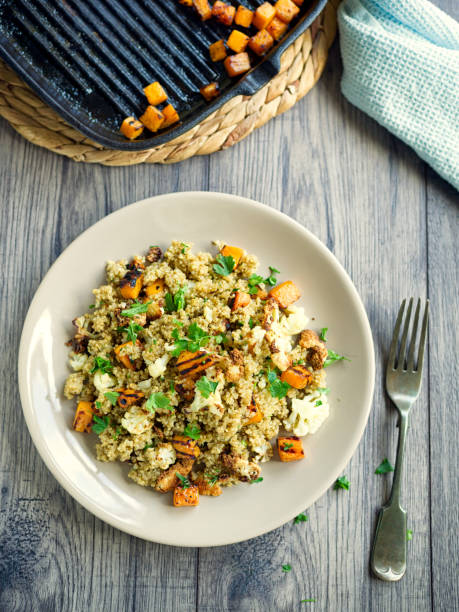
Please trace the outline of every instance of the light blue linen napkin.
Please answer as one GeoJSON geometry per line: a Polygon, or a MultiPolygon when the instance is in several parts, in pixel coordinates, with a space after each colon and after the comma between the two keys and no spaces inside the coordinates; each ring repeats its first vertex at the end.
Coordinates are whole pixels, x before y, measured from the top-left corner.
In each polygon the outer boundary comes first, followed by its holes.
{"type": "Polygon", "coordinates": [[[372,117],[410,146],[445,179],[459,190],[459,24],[426,0],[345,0],[340,6],[338,13],[341,51],[344,68],[341,86],[344,96],[353,104],[372,117]]]}

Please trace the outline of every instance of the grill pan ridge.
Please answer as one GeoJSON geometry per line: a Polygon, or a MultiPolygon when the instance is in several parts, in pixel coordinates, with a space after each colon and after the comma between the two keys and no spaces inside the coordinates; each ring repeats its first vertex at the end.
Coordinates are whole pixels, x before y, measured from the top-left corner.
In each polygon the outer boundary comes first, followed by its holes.
{"type": "MultiPolygon", "coordinates": [[[[101,145],[118,150],[141,151],[166,143],[191,129],[233,97],[239,95],[253,95],[279,72],[280,57],[286,48],[307,29],[324,8],[327,0],[305,0],[298,19],[284,38],[245,75],[238,80],[228,78],[222,64],[210,62],[208,46],[220,38],[227,38],[231,30],[213,20],[202,23],[193,11],[174,0],[0,0],[0,55],[32,88],[35,92],[73,127],[101,145]],[[148,104],[142,88],[156,80],[164,86],[171,102],[180,114],[181,122],[155,135],[147,135],[142,140],[128,141],[119,132],[119,126],[126,116],[142,114],[148,104]],[[221,93],[211,104],[205,102],[198,89],[211,81],[218,81],[221,93]]],[[[264,0],[244,0],[243,5],[254,10],[264,0]]]]}

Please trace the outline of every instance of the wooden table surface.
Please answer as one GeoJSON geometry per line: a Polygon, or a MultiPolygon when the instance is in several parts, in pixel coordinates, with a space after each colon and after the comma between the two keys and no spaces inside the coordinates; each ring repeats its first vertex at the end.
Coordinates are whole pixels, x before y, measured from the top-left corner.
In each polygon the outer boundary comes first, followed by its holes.
{"type": "MultiPolygon", "coordinates": [[[[0,305],[1,380],[0,411],[0,610],[66,611],[285,611],[311,609],[337,611],[373,610],[417,612],[427,610],[458,610],[459,526],[457,336],[458,327],[457,278],[458,195],[407,147],[343,99],[339,90],[341,63],[336,42],[324,75],[315,89],[289,112],[266,125],[236,147],[209,157],[195,158],[177,165],[110,168],[76,163],[31,145],[0,120],[1,255],[3,275],[0,305]],[[373,407],[363,439],[345,472],[351,483],[349,492],[330,490],[307,511],[309,521],[298,525],[288,524],[268,534],[243,543],[214,549],[181,549],[146,542],[109,527],[86,511],[63,490],[42,462],[31,441],[20,406],[16,372],[17,353],[22,324],[34,292],[53,261],[75,237],[106,214],[147,196],[186,190],[216,190],[247,196],[276,207],[305,225],[329,247],[351,275],[367,309],[374,337],[377,368],[373,407]],[[395,460],[396,414],[384,393],[383,378],[385,359],[397,309],[402,298],[411,295],[431,298],[431,328],[423,388],[412,415],[403,480],[403,501],[413,535],[408,545],[408,570],[401,583],[387,584],[370,577],[369,554],[377,510],[387,497],[392,476],[374,476],[374,469],[385,456],[395,460]],[[281,564],[291,563],[292,572],[282,573],[281,564]],[[315,598],[315,603],[299,603],[304,598],[315,598]]],[[[458,19],[459,9],[455,0],[436,1],[458,19]]]]}

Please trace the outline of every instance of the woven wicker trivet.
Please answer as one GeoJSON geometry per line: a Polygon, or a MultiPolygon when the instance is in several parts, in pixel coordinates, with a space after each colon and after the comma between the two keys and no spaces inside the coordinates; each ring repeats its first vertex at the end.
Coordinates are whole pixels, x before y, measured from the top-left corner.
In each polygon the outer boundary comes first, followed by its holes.
{"type": "Polygon", "coordinates": [[[238,96],[230,100],[201,123],[179,137],[167,143],[146,151],[132,152],[107,149],[89,139],[71,127],[38,97],[5,63],[0,60],[0,114],[25,138],[35,144],[78,161],[116,166],[144,163],[171,163],[178,162],[195,155],[209,154],[232,146],[272,118],[286,111],[310,91],[320,77],[326,62],[329,48],[336,34],[336,10],[340,0],[330,0],[321,14],[312,24],[310,28],[289,47],[282,56],[280,73],[253,96],[238,96]]]}

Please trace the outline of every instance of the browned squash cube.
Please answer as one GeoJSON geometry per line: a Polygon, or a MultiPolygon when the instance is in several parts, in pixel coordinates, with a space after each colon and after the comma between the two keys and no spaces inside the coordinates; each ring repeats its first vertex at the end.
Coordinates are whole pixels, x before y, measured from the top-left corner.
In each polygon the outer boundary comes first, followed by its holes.
{"type": "Polygon", "coordinates": [[[147,286],[146,286],[144,290],[146,295],[149,297],[155,297],[159,295],[163,295],[165,291],[165,283],[164,279],[158,279],[151,284],[147,286]]]}
{"type": "Polygon", "coordinates": [[[209,46],[209,50],[211,61],[215,62],[223,60],[227,55],[224,40],[220,39],[209,46]]]}
{"type": "Polygon", "coordinates": [[[73,424],[73,429],[79,432],[91,432],[94,411],[92,402],[83,401],[79,401],[75,413],[73,424]]]}
{"type": "Polygon", "coordinates": [[[212,16],[216,18],[216,20],[225,25],[228,26],[232,25],[236,11],[235,7],[220,0],[217,0],[214,4],[212,8],[212,16]]]}
{"type": "Polygon", "coordinates": [[[178,0],[179,2],[179,4],[181,4],[185,6],[192,7],[193,5],[193,4],[192,0],[178,0]]]}
{"type": "Polygon", "coordinates": [[[248,45],[253,52],[260,56],[265,54],[274,44],[274,40],[267,30],[263,29],[258,32],[254,36],[250,38],[248,45]]]}
{"type": "MultiPolygon", "coordinates": [[[[114,352],[119,362],[123,364],[126,368],[131,370],[135,370],[135,364],[132,362],[127,354],[122,354],[122,350],[126,347],[131,345],[131,342],[126,342],[125,344],[119,345],[114,348],[114,352]]],[[[136,339],[136,344],[140,346],[142,344],[136,339]]]]}
{"type": "Polygon", "coordinates": [[[175,435],[172,439],[172,444],[176,452],[176,456],[179,458],[192,458],[193,460],[198,457],[200,453],[200,449],[197,445],[197,441],[187,436],[181,435],[175,435]]]}
{"type": "Polygon", "coordinates": [[[251,10],[241,5],[239,5],[235,15],[234,21],[236,25],[247,28],[251,26],[253,20],[254,14],[251,10]]]}
{"type": "Polygon", "coordinates": [[[144,394],[140,391],[135,390],[131,389],[121,389],[118,391],[119,395],[117,401],[118,405],[122,408],[127,408],[132,405],[141,401],[144,396],[144,394]]]}
{"type": "Polygon", "coordinates": [[[167,100],[167,95],[163,88],[157,80],[144,88],[144,92],[150,105],[156,106],[167,100]]]}
{"type": "Polygon", "coordinates": [[[231,308],[233,312],[250,304],[251,300],[251,296],[247,293],[242,291],[237,291],[235,292],[231,308]]]}
{"type": "Polygon", "coordinates": [[[218,83],[216,82],[212,82],[200,88],[200,92],[204,98],[208,101],[210,101],[218,96],[220,92],[219,90],[218,83]]]}
{"type": "Polygon", "coordinates": [[[237,54],[227,57],[224,62],[225,69],[230,77],[238,76],[248,71],[251,68],[249,56],[246,52],[242,52],[237,54]]]}
{"type": "Polygon", "coordinates": [[[252,401],[248,408],[248,412],[249,416],[247,421],[245,421],[244,425],[248,425],[255,424],[261,422],[262,418],[263,418],[263,414],[257,405],[254,399],[252,399],[252,401]]]}
{"type": "Polygon", "coordinates": [[[236,246],[228,245],[224,245],[220,252],[224,256],[228,257],[229,256],[233,257],[234,263],[234,269],[236,269],[241,259],[245,253],[244,249],[236,246]]]}
{"type": "Polygon", "coordinates": [[[119,282],[120,292],[122,296],[126,299],[136,299],[139,295],[143,285],[143,275],[141,269],[134,268],[129,270],[125,275],[119,282]]]}
{"type": "Polygon", "coordinates": [[[249,40],[249,36],[237,30],[233,30],[230,35],[227,41],[228,47],[236,53],[239,53],[245,51],[249,40]]]}
{"type": "Polygon", "coordinates": [[[302,296],[300,291],[293,281],[286,281],[271,289],[268,295],[276,300],[281,308],[285,309],[296,301],[302,296]]]}
{"type": "Polygon", "coordinates": [[[296,436],[280,436],[278,439],[278,449],[279,457],[282,462],[290,462],[300,460],[304,458],[304,453],[302,445],[302,441],[296,436]]]}
{"type": "Polygon", "coordinates": [[[177,358],[176,366],[179,373],[180,374],[185,377],[194,377],[204,372],[208,368],[214,365],[218,362],[218,357],[204,351],[191,352],[187,351],[183,351],[177,358]]]}
{"type": "Polygon", "coordinates": [[[153,106],[149,105],[140,119],[145,126],[152,132],[158,131],[162,125],[164,121],[164,115],[160,110],[153,106]]]}
{"type": "Polygon", "coordinates": [[[175,507],[194,506],[199,506],[199,488],[195,485],[191,485],[187,487],[178,486],[174,488],[173,500],[173,504],[175,507]]]}
{"type": "Polygon", "coordinates": [[[279,0],[275,3],[274,7],[276,11],[276,16],[282,21],[286,23],[290,23],[298,14],[300,9],[298,7],[292,0],[279,0]]]}
{"type": "Polygon", "coordinates": [[[304,0],[294,0],[295,4],[300,7],[303,5],[304,0]]]}
{"type": "Polygon", "coordinates": [[[302,389],[306,387],[312,380],[313,376],[306,366],[298,364],[298,365],[291,366],[281,374],[281,381],[286,382],[292,387],[298,389],[302,389]]]}
{"type": "Polygon", "coordinates": [[[167,106],[163,108],[162,112],[164,116],[164,121],[161,127],[165,128],[178,122],[180,118],[178,113],[171,103],[167,105],[167,106]]]}
{"type": "Polygon", "coordinates": [[[121,125],[120,130],[123,135],[129,139],[134,139],[141,135],[144,129],[144,125],[133,117],[128,117],[123,120],[121,125]]]}
{"type": "Polygon", "coordinates": [[[200,17],[203,22],[211,18],[212,14],[212,10],[208,0],[192,0],[194,8],[200,17]]]}
{"type": "Polygon", "coordinates": [[[275,17],[267,27],[266,29],[270,34],[273,38],[276,41],[280,40],[287,30],[288,28],[288,24],[280,20],[279,18],[275,17]]]}
{"type": "Polygon", "coordinates": [[[273,19],[277,13],[274,8],[269,2],[265,2],[256,9],[253,20],[253,26],[259,30],[265,29],[273,19]]]}

